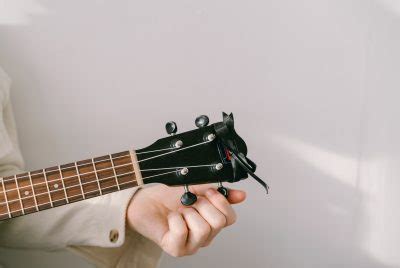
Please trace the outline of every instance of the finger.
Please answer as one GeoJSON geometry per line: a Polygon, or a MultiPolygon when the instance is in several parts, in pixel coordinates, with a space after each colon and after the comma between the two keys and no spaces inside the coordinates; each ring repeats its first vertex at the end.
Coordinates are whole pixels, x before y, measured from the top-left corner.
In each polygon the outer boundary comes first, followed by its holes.
{"type": "Polygon", "coordinates": [[[203,245],[209,236],[211,231],[211,227],[201,215],[193,208],[183,208],[181,211],[185,220],[189,230],[188,237],[186,245],[186,251],[188,255],[196,253],[199,248],[203,245]]]}
{"type": "Polygon", "coordinates": [[[213,205],[215,207],[226,217],[226,226],[232,225],[236,220],[236,214],[232,207],[228,201],[224,196],[214,189],[210,188],[210,189],[206,191],[206,196],[207,198],[213,205]]]}
{"type": "MultiPolygon", "coordinates": [[[[240,203],[244,201],[246,197],[246,193],[244,191],[240,190],[232,189],[228,189],[229,192],[228,197],[228,201],[232,204],[236,204],[240,203]]],[[[205,194],[210,188],[215,189],[217,188],[211,184],[207,184],[205,185],[197,185],[192,188],[194,188],[193,191],[198,195],[202,195],[204,196],[205,194]]]]}
{"type": "Polygon", "coordinates": [[[188,228],[182,214],[175,212],[171,212],[168,216],[168,221],[169,231],[165,235],[162,241],[161,245],[164,251],[171,255],[175,257],[183,256],[185,253],[186,244],[188,236],[188,228]]]}
{"type": "Polygon", "coordinates": [[[202,246],[208,246],[219,232],[220,232],[222,228],[226,226],[227,220],[224,214],[220,211],[206,198],[200,197],[196,203],[193,206],[198,212],[208,223],[211,227],[211,231],[208,238],[202,246]]]}
{"type": "Polygon", "coordinates": [[[246,192],[245,192],[241,190],[229,189],[228,199],[229,203],[233,204],[237,204],[243,202],[246,198],[246,192]]]}

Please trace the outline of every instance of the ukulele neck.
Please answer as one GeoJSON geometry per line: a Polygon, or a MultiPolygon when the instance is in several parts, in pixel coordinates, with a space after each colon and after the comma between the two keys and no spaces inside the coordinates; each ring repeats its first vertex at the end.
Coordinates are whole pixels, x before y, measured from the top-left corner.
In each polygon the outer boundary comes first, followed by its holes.
{"type": "Polygon", "coordinates": [[[138,186],[143,184],[141,173],[138,165],[135,151],[131,150],[109,155],[94,158],[48,168],[0,178],[0,220],[8,219],[79,201],[138,186]]]}

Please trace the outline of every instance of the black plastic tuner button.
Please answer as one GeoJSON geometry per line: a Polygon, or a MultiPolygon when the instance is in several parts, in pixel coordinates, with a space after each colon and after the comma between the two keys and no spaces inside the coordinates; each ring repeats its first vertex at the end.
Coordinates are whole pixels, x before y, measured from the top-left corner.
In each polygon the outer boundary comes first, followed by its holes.
{"type": "Polygon", "coordinates": [[[185,187],[185,193],[182,195],[181,200],[182,205],[186,206],[190,206],[194,204],[197,200],[197,196],[188,190],[188,186],[186,184],[185,187]]]}
{"type": "Polygon", "coordinates": [[[166,123],[165,128],[166,128],[166,132],[170,135],[172,135],[176,133],[177,133],[178,127],[177,129],[177,124],[173,121],[169,121],[171,122],[166,123]]]}
{"type": "Polygon", "coordinates": [[[197,117],[195,121],[195,125],[199,128],[207,126],[209,124],[209,120],[208,116],[205,115],[201,115],[197,117]]]}
{"type": "Polygon", "coordinates": [[[226,197],[224,198],[228,198],[229,192],[229,190],[227,188],[222,185],[222,183],[217,184],[219,185],[218,189],[217,189],[219,193],[220,193],[224,196],[226,197]]]}

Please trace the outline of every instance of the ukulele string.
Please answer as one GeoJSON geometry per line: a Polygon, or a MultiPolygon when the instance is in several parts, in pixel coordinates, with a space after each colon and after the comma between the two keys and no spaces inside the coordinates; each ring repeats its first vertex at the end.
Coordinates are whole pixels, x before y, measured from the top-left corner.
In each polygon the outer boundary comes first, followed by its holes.
{"type": "Polygon", "coordinates": [[[205,141],[200,143],[199,143],[185,147],[178,149],[175,150],[170,152],[164,153],[154,156],[150,157],[134,162],[135,163],[139,163],[147,161],[153,159],[157,158],[174,153],[185,150],[195,147],[203,145],[212,142],[210,141],[205,141]]]}
{"type": "MultiPolygon", "coordinates": [[[[137,153],[135,154],[142,154],[160,151],[170,150],[174,151],[158,155],[145,159],[143,159],[139,161],[130,161],[132,162],[126,165],[142,162],[159,157],[186,149],[205,144],[211,141],[207,141],[200,143],[196,144],[176,150],[173,149],[176,149],[174,148],[168,148],[156,150],[148,151],[137,153]]],[[[130,156],[128,155],[124,155],[122,156],[110,157],[110,159],[107,159],[96,161],[95,162],[93,158],[90,163],[84,164],[76,164],[77,168],[90,165],[95,164],[111,161],[130,156]]],[[[33,173],[29,172],[29,175],[20,176],[16,178],[17,179],[30,178],[28,177],[38,175],[44,172],[42,170],[41,172],[33,173]]],[[[71,168],[75,168],[75,165],[72,167],[62,168],[56,170],[46,171],[49,172],[56,172],[63,171],[67,170],[71,168]]],[[[16,180],[13,178],[5,179],[3,177],[4,182],[16,180]]],[[[93,172],[89,172],[80,174],[81,175],[86,175],[92,173],[94,173],[94,170],[93,172]]],[[[101,171],[113,168],[111,167],[109,168],[101,169],[96,171],[101,171]]],[[[76,175],[72,176],[63,178],[64,179],[69,179],[67,178],[78,176],[76,175]]],[[[119,166],[114,166],[117,167],[121,167],[119,166]]],[[[16,189],[11,189],[14,190],[16,189]]],[[[1,190],[0,193],[2,192],[1,190]]]]}
{"type": "MultiPolygon", "coordinates": [[[[66,187],[60,189],[47,191],[47,192],[35,195],[35,196],[46,195],[55,192],[88,184],[93,183],[99,182],[105,180],[114,178],[118,178],[118,176],[124,176],[136,173],[134,171],[114,176],[108,177],[88,182],[80,183],[66,187]]],[[[200,143],[189,146],[176,150],[158,155],[151,157],[146,158],[135,162],[133,161],[130,163],[122,165],[114,166],[114,169],[119,167],[131,165],[137,163],[146,161],[181,151],[209,143],[210,141],[206,141],[200,143]]],[[[17,190],[18,192],[22,188],[32,188],[39,185],[44,184],[48,184],[47,180],[46,182],[32,184],[28,186],[20,187],[15,188],[11,189],[7,189],[0,192],[0,193],[5,194],[8,192],[17,190]]],[[[118,158],[127,157],[128,155],[124,156],[120,156],[114,158],[110,156],[110,159],[108,159],[97,161],[92,161],[92,163],[87,164],[75,165],[78,166],[85,166],[93,164],[102,162],[111,161],[118,158]]],[[[3,179],[4,182],[15,180],[26,177],[26,178],[43,173],[44,175],[44,170],[40,173],[31,174],[27,176],[16,177],[6,180],[3,179]]],[[[32,198],[31,196],[29,196],[11,200],[7,202],[0,202],[0,205],[8,203],[18,202],[25,199],[32,198]]],[[[175,170],[174,171],[158,174],[142,178],[142,180],[173,173],[177,172],[175,170]]],[[[153,171],[169,169],[178,169],[186,167],[168,167],[170,168],[147,169],[140,171],[153,171]]],[[[112,169],[112,167],[107,168],[96,170],[96,171],[79,174],[81,176],[95,173],[101,171],[112,169]]],[[[78,174],[73,176],[63,177],[56,179],[62,181],[66,179],[71,178],[78,177],[78,174]]],[[[190,166],[185,168],[203,167],[208,167],[213,165],[200,165],[198,166],[190,166]]],[[[69,168],[60,169],[55,171],[61,171],[69,168]]],[[[135,182],[138,180],[132,180],[127,183],[135,182]]],[[[125,182],[118,185],[126,184],[125,182]]],[[[59,201],[65,199],[54,200],[59,201]]],[[[165,149],[159,149],[162,150],[167,150],[165,149]]],[[[143,153],[148,153],[146,152],[140,152],[143,153]]]]}
{"type": "MultiPolygon", "coordinates": [[[[34,209],[38,208],[35,206],[31,206],[29,207],[25,207],[20,209],[14,210],[10,210],[10,213],[14,213],[20,211],[24,211],[28,209],[34,208],[34,209]]],[[[69,199],[57,199],[59,200],[55,200],[52,202],[47,202],[39,204],[38,203],[38,207],[41,206],[46,205],[50,205],[57,201],[63,201],[63,200],[67,201],[69,199]]],[[[82,197],[83,197],[82,201],[83,200],[85,199],[84,195],[80,194],[76,195],[70,196],[67,198],[82,197]]],[[[84,193],[86,194],[95,193],[101,193],[97,190],[93,190],[91,191],[84,193]]],[[[114,186],[109,186],[102,189],[109,189],[117,186],[115,184],[114,186]]],[[[0,216],[7,215],[9,215],[9,213],[1,213],[0,216]]],[[[131,181],[129,182],[122,183],[119,185],[124,185],[130,183],[131,183],[131,181]]],[[[14,202],[20,200],[12,200],[9,204],[14,202]]],[[[1,203],[0,204],[5,204],[5,202],[1,203]]],[[[92,197],[96,197],[98,196],[94,196],[92,197]]],[[[77,200],[75,201],[79,201],[81,200],[77,200]]],[[[97,195],[100,196],[102,195],[97,195]]],[[[41,210],[36,210],[39,211],[41,210]]],[[[127,187],[126,189],[128,189],[127,187]]]]}
{"type": "MultiPolygon", "coordinates": [[[[135,173],[133,172],[127,172],[129,173],[119,174],[116,177],[114,176],[107,177],[100,179],[88,182],[80,183],[68,186],[58,189],[34,195],[36,197],[53,193],[60,191],[66,190],[77,187],[82,186],[93,183],[101,182],[110,179],[114,179],[120,177],[130,175],[135,173]]],[[[27,196],[16,199],[10,200],[7,202],[0,202],[0,205],[7,204],[13,204],[11,203],[22,201],[26,199],[32,198],[34,196],[27,196]]],[[[155,177],[169,174],[176,173],[176,170],[172,171],[166,172],[164,173],[148,176],[141,179],[143,180],[155,177]]],[[[169,169],[181,169],[186,167],[172,167],[170,168],[166,168],[154,169],[142,170],[145,171],[153,171],[169,169]]],[[[186,168],[209,167],[214,165],[200,165],[198,166],[187,166],[186,168]]],[[[73,197],[84,195],[80,194],[79,195],[71,196],[53,201],[53,202],[57,201],[66,200],[73,197]]],[[[122,185],[134,182],[137,182],[137,180],[133,180],[117,184],[122,185]]],[[[116,185],[105,187],[100,189],[103,190],[108,188],[117,187],[116,185]]],[[[83,193],[86,194],[93,192],[99,192],[99,190],[88,191],[83,193]]],[[[18,190],[15,187],[14,189],[6,190],[6,192],[18,190]]],[[[24,187],[20,187],[19,190],[22,188],[30,187],[32,186],[26,186],[24,187]]],[[[34,187],[38,184],[33,184],[34,187]]],[[[42,206],[47,203],[43,203],[42,206]]],[[[77,176],[72,177],[78,177],[77,176]]],[[[39,183],[42,184],[44,183],[39,183]]]]}

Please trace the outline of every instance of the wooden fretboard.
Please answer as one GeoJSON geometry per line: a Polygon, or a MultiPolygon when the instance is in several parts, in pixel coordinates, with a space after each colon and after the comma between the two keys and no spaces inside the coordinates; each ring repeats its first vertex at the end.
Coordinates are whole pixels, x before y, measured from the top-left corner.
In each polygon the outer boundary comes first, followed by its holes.
{"type": "Polygon", "coordinates": [[[136,156],[134,151],[123,152],[53,167],[2,178],[0,178],[0,220],[12,218],[79,201],[137,186],[142,184],[141,175],[137,163],[136,156]]]}

